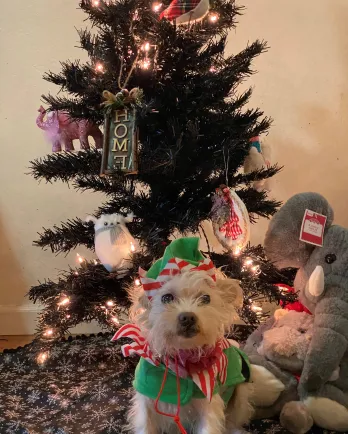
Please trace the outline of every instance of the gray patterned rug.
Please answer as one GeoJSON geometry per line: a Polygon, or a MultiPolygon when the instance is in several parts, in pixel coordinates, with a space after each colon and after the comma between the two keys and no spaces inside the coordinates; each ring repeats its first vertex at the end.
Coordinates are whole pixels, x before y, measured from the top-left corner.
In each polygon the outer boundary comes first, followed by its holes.
{"type": "MultiPolygon", "coordinates": [[[[132,392],[131,385],[133,374],[137,359],[124,359],[120,352],[120,346],[110,342],[111,334],[99,334],[98,336],[80,337],[58,343],[50,350],[50,357],[44,366],[38,366],[36,359],[39,346],[36,342],[16,350],[8,350],[0,355],[0,434],[121,434],[125,432],[125,416],[132,392]]],[[[253,423],[249,428],[249,432],[270,434],[287,433],[276,421],[266,420],[253,423]]],[[[311,433],[323,433],[322,429],[313,429],[311,433]]]]}

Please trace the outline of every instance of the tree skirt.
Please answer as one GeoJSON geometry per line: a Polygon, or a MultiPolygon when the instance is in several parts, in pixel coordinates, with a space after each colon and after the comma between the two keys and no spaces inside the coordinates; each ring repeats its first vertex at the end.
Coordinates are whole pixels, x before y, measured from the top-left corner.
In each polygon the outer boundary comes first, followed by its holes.
{"type": "MultiPolygon", "coordinates": [[[[132,393],[131,383],[137,360],[122,357],[119,345],[110,342],[110,334],[101,334],[97,336],[83,337],[58,343],[50,350],[50,357],[44,366],[37,366],[36,357],[41,347],[35,342],[25,347],[0,354],[0,434],[120,434],[126,432],[125,425],[126,413],[132,393]]],[[[276,421],[266,420],[253,423],[249,428],[249,432],[270,434],[287,433],[276,421]]],[[[322,429],[313,429],[311,433],[323,433],[322,429]]]]}

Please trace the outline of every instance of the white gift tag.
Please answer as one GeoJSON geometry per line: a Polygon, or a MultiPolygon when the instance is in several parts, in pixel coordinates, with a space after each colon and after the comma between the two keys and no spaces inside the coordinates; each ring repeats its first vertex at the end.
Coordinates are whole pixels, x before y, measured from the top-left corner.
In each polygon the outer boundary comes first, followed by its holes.
{"type": "Polygon", "coordinates": [[[316,213],[308,209],[306,209],[303,219],[302,224],[300,236],[300,240],[307,243],[322,247],[323,243],[323,236],[327,217],[324,215],[316,213]]]}

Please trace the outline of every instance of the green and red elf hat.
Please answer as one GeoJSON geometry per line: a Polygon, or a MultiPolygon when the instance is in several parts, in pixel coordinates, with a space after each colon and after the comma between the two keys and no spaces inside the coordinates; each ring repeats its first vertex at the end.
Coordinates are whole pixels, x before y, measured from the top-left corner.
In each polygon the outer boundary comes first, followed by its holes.
{"type": "Polygon", "coordinates": [[[210,258],[205,258],[199,250],[199,238],[195,237],[187,237],[174,240],[166,249],[162,258],[156,261],[148,271],[139,268],[139,274],[141,283],[146,294],[150,300],[162,286],[174,276],[185,272],[204,271],[215,283],[216,279],[216,270],[210,258]]]}

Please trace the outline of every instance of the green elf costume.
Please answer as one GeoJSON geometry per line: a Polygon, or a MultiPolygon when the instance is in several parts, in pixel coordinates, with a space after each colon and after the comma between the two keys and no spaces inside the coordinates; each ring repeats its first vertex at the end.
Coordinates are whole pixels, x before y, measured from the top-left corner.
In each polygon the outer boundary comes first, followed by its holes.
{"type": "MultiPolygon", "coordinates": [[[[230,400],[237,385],[250,380],[250,365],[247,357],[241,350],[234,346],[225,338],[219,340],[214,347],[205,349],[201,357],[202,351],[192,350],[179,351],[177,356],[171,359],[158,358],[151,351],[138,326],[131,324],[127,324],[119,329],[113,338],[115,340],[126,337],[131,338],[135,342],[122,346],[123,356],[138,354],[141,358],[136,369],[133,385],[136,391],[154,400],[156,411],[169,417],[173,417],[182,433],[186,432],[182,426],[179,419],[180,406],[188,404],[193,399],[207,399],[211,401],[213,395],[219,393],[226,404],[230,400]],[[160,412],[158,406],[158,401],[178,405],[177,415],[172,415],[160,412]]],[[[139,270],[140,279],[144,290],[150,300],[163,285],[175,275],[186,272],[203,271],[215,282],[216,278],[216,271],[211,260],[204,257],[198,248],[200,238],[182,238],[174,241],[166,248],[164,256],[151,267],[149,271],[139,270]]]]}

